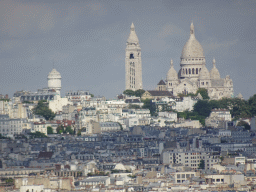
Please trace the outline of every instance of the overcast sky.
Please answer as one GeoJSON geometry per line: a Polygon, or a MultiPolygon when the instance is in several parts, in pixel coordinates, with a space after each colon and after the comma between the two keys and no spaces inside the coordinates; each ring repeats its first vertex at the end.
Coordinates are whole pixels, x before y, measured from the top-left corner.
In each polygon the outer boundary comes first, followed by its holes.
{"type": "Polygon", "coordinates": [[[173,59],[175,68],[178,72],[180,65],[180,58],[182,49],[189,37],[189,31],[191,20],[194,24],[196,37],[203,47],[206,59],[206,65],[209,71],[212,67],[212,59],[216,58],[216,65],[223,79],[227,74],[233,79],[235,96],[241,92],[246,100],[256,92],[256,77],[255,73],[256,51],[256,1],[214,0],[210,1],[200,0],[136,0],[124,1],[112,0],[93,1],[85,0],[0,0],[0,79],[1,83],[0,94],[8,94],[12,97],[14,92],[20,90],[34,91],[47,86],[47,76],[54,66],[62,75],[62,96],[69,90],[88,90],[95,95],[103,95],[109,98],[113,98],[125,89],[125,55],[126,41],[129,35],[130,25],[134,21],[135,30],[140,42],[142,58],[143,88],[147,90],[155,89],[156,85],[161,79],[165,79],[170,66],[170,60],[173,59]]]}

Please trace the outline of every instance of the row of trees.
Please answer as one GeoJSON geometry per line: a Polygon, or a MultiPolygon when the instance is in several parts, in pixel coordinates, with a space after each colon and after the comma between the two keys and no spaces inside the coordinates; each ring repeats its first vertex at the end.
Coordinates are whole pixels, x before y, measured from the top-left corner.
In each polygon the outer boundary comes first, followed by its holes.
{"type": "Polygon", "coordinates": [[[128,89],[124,91],[123,90],[123,94],[130,96],[133,96],[140,97],[144,94],[145,90],[141,89],[135,91],[128,89]]]}
{"type": "MultiPolygon", "coordinates": [[[[194,110],[190,112],[187,111],[178,113],[178,117],[183,117],[186,119],[199,120],[204,126],[205,124],[205,118],[209,116],[211,112],[212,109],[216,108],[229,109],[233,119],[233,120],[237,120],[241,118],[249,118],[255,116],[256,116],[256,94],[255,94],[247,100],[245,100],[238,98],[223,98],[219,100],[211,100],[207,99],[199,100],[194,106],[194,110]]],[[[199,90],[200,94],[205,98],[209,98],[206,89],[203,89],[199,90]]],[[[245,123],[241,123],[242,126],[245,123]]]]}
{"type": "MultiPolygon", "coordinates": [[[[71,126],[64,127],[63,125],[59,125],[56,130],[57,132],[57,134],[68,133],[73,135],[74,133],[74,131],[71,127],[71,126]]],[[[55,134],[53,132],[53,128],[49,126],[47,128],[47,134],[55,134]]]]}

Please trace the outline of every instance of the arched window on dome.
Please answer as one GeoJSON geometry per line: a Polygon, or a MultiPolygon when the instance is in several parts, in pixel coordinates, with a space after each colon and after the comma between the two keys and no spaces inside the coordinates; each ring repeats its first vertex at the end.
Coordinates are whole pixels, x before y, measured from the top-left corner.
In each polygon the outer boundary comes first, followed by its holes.
{"type": "Polygon", "coordinates": [[[184,67],[183,69],[183,75],[185,72],[184,67]]]}
{"type": "Polygon", "coordinates": [[[189,74],[191,74],[191,69],[189,67],[189,74]]]}
{"type": "Polygon", "coordinates": [[[134,56],[132,52],[130,55],[130,59],[134,59],[134,56]]]}
{"type": "Polygon", "coordinates": [[[196,74],[198,74],[198,68],[196,68],[196,74]]]}
{"type": "Polygon", "coordinates": [[[194,74],[194,67],[192,70],[192,74],[194,74]]]}
{"type": "Polygon", "coordinates": [[[188,74],[187,68],[186,70],[186,74],[188,74]]]}

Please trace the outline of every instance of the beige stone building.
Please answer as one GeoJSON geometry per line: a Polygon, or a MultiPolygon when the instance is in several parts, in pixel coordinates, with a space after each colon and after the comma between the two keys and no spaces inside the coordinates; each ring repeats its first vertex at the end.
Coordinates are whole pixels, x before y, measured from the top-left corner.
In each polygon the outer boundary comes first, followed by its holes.
{"type": "Polygon", "coordinates": [[[168,91],[172,92],[174,96],[181,94],[195,93],[200,88],[204,88],[208,90],[208,94],[211,99],[220,99],[224,97],[229,98],[233,96],[233,84],[232,80],[228,74],[225,78],[221,78],[219,72],[217,68],[215,59],[213,59],[213,67],[210,72],[208,70],[206,66],[206,62],[203,49],[201,45],[195,37],[195,32],[193,23],[191,23],[190,30],[190,35],[189,39],[184,46],[182,52],[180,60],[180,69],[178,73],[175,71],[173,62],[171,59],[171,65],[169,70],[167,74],[166,83],[166,87],[168,91]]]}
{"type": "Polygon", "coordinates": [[[128,40],[127,38],[126,49],[125,63],[126,79],[126,89],[134,90],[142,89],[142,73],[141,54],[141,49],[140,47],[138,38],[135,32],[135,28],[133,22],[130,29],[130,34],[128,40]]]}

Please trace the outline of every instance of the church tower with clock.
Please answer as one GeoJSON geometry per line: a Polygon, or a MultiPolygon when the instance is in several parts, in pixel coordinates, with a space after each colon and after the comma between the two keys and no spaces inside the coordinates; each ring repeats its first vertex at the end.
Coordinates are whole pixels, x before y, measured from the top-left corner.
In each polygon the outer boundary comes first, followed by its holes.
{"type": "Polygon", "coordinates": [[[128,39],[127,40],[125,54],[125,68],[126,80],[125,78],[126,84],[126,90],[129,89],[135,91],[143,88],[142,85],[142,73],[141,54],[141,49],[140,47],[138,38],[135,32],[135,28],[133,22],[130,29],[130,34],[128,39]]]}

